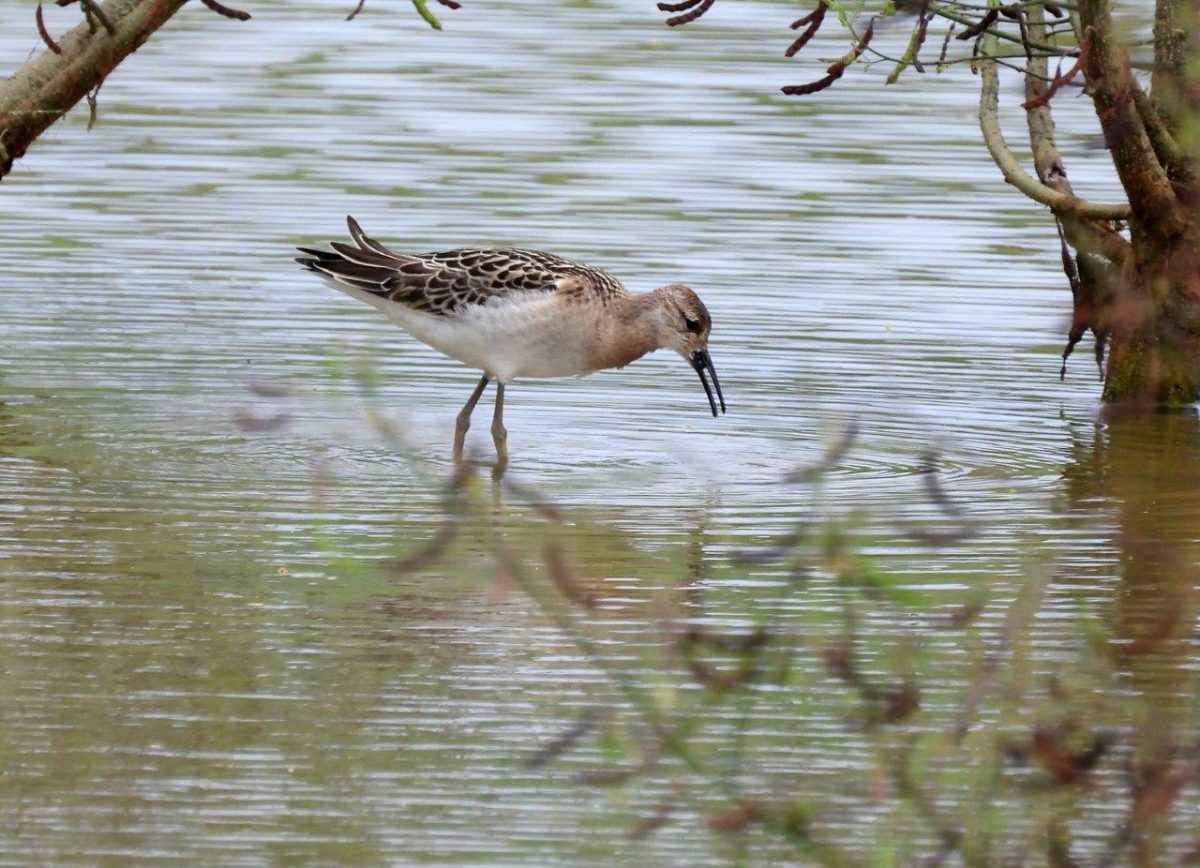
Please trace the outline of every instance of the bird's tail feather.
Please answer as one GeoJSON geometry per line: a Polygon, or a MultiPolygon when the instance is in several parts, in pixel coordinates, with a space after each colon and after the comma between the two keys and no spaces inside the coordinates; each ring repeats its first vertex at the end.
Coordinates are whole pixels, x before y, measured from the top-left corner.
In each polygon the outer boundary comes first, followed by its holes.
{"type": "Polygon", "coordinates": [[[318,273],[328,278],[336,285],[341,284],[375,294],[384,295],[388,293],[387,281],[396,274],[396,269],[407,261],[403,256],[399,256],[365,234],[356,220],[348,215],[347,222],[355,245],[335,241],[331,242],[331,250],[302,247],[298,248],[303,256],[296,257],[296,261],[308,270],[318,273]]]}

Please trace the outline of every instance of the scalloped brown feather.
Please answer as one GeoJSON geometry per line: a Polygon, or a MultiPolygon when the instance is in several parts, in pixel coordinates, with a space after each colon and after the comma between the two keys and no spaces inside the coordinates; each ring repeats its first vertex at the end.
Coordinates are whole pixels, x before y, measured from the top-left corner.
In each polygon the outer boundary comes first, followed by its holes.
{"type": "Polygon", "coordinates": [[[356,220],[347,218],[354,245],[333,241],[329,251],[300,248],[306,255],[297,259],[305,268],[428,314],[449,315],[462,308],[498,300],[515,293],[558,292],[585,302],[607,302],[630,294],[616,278],[604,271],[544,252],[514,248],[492,249],[464,249],[414,254],[397,254],[365,234],[356,220]]]}

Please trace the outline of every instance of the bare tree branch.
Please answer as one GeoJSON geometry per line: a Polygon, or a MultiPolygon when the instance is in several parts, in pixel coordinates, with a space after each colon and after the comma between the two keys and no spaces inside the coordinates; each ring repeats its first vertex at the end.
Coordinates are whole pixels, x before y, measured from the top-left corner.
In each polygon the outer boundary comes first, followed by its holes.
{"type": "Polygon", "coordinates": [[[1175,194],[1164,168],[1159,162],[1142,119],[1135,105],[1133,79],[1126,52],[1117,41],[1115,27],[1108,12],[1106,0],[1083,0],[1080,6],[1081,22],[1086,32],[1090,31],[1091,49],[1084,69],[1118,175],[1126,191],[1137,191],[1133,198],[1135,217],[1147,227],[1159,227],[1164,234],[1179,233],[1183,228],[1175,194]]]}
{"type": "MultiPolygon", "coordinates": [[[[1048,108],[1050,101],[1059,90],[1070,83],[1082,69],[1087,59],[1087,55],[1090,48],[1090,42],[1085,42],[1075,63],[1065,74],[1061,72],[1061,66],[1048,87],[1035,95],[1029,96],[1021,106],[1028,111],[1043,108],[1048,108]]],[[[1030,67],[1036,77],[1044,79],[1046,70],[1045,60],[1044,56],[1039,56],[1042,62],[1039,67],[1034,67],[1035,56],[1031,54],[1027,56],[1030,62],[1030,67]]]]}
{"type": "Polygon", "coordinates": [[[909,42],[904,53],[886,80],[887,85],[895,83],[906,68],[911,65],[920,73],[924,73],[924,68],[919,58],[919,52],[926,38],[929,21],[933,17],[933,13],[929,11],[929,0],[922,0],[917,21],[913,28],[909,42]]]}
{"type": "Polygon", "coordinates": [[[1171,132],[1154,98],[1147,94],[1137,81],[1133,79],[1135,105],[1142,119],[1154,151],[1181,199],[1191,203],[1197,200],[1200,181],[1196,174],[1196,168],[1171,132]]]}
{"type": "Polygon", "coordinates": [[[115,26],[105,10],[94,0],[79,0],[89,16],[94,16],[101,24],[110,36],[116,36],[116,30],[115,26]]]}
{"type": "Polygon", "coordinates": [[[1172,105],[1183,98],[1186,87],[1184,83],[1189,57],[1188,47],[1190,32],[1195,26],[1195,11],[1186,0],[1156,0],[1153,29],[1155,54],[1151,84],[1153,96],[1172,105]]]}
{"type": "Polygon", "coordinates": [[[1035,40],[1029,40],[1027,47],[1020,36],[1005,32],[994,27],[998,12],[994,9],[990,10],[980,19],[974,19],[958,10],[962,4],[948,4],[930,7],[932,12],[941,17],[966,27],[964,31],[959,33],[957,39],[967,40],[986,32],[998,39],[1010,42],[1053,55],[1072,55],[1074,50],[1035,40]]]}
{"type": "Polygon", "coordinates": [[[875,17],[869,21],[866,31],[844,57],[828,66],[826,76],[804,85],[785,86],[780,90],[786,95],[806,95],[826,89],[842,76],[847,68],[857,60],[867,48],[874,34],[875,17]]]}
{"type": "Polygon", "coordinates": [[[998,118],[999,80],[996,61],[990,56],[995,50],[995,38],[990,34],[984,37],[980,58],[981,88],[979,118],[984,141],[993,159],[1007,181],[1029,198],[1050,207],[1055,213],[1077,217],[1105,220],[1126,220],[1132,213],[1128,203],[1100,204],[1086,202],[1069,193],[1054,189],[1027,173],[1005,142],[998,118]]]}
{"type": "Polygon", "coordinates": [[[0,85],[0,178],[8,174],[14,161],[22,156],[37,137],[87,95],[95,90],[121,61],[139,47],[183,6],[185,0],[109,0],[103,6],[103,18],[113,26],[113,34],[92,29],[87,22],[81,22],[59,41],[61,55],[48,50],[26,64],[0,85]]]}
{"type": "Polygon", "coordinates": [[[825,0],[820,0],[817,7],[811,12],[792,23],[791,29],[797,29],[802,26],[806,28],[800,35],[785,51],[785,57],[792,57],[810,41],[822,25],[828,6],[825,0]]]}

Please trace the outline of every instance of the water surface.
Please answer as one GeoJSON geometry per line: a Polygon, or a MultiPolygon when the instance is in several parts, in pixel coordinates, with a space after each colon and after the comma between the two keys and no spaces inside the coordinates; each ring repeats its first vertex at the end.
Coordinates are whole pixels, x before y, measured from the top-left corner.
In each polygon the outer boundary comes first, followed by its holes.
{"type": "MultiPolygon", "coordinates": [[[[48,133],[3,183],[5,244],[0,249],[0,501],[3,850],[15,859],[198,861],[482,861],[528,864],[624,858],[651,865],[728,857],[728,845],[684,819],[642,842],[625,834],[663,796],[652,784],[630,792],[577,788],[564,771],[525,768],[521,761],[588,706],[613,700],[603,675],[535,604],[497,575],[485,523],[472,525],[438,563],[401,576],[385,568],[440,527],[451,430],[476,375],[409,339],[375,313],[298,272],[291,248],[343,236],[345,213],[397,249],[508,244],[542,248],[611,269],[637,291],[680,280],[698,289],[714,314],[713,348],[730,411],[714,421],[692,371],[666,353],[588,379],[521,383],[507,393],[511,476],[570,511],[567,546],[608,607],[588,621],[631,668],[653,653],[656,594],[691,580],[717,588],[711,616],[733,630],[754,622],[756,588],[778,586],[780,571],[739,568],[729,555],[790,528],[809,506],[780,476],[817,458],[847,419],[859,419],[860,443],[823,484],[826,513],[869,512],[875,554],[950,607],[984,584],[1002,604],[1037,570],[1051,576],[1035,654],[1065,660],[1077,650],[1080,622],[1134,637],[1157,623],[1164,598],[1195,608],[1195,422],[1187,418],[1098,424],[1098,382],[1086,348],[1057,379],[1069,298],[1048,216],[1005,186],[976,139],[976,83],[965,70],[885,88],[879,68],[808,100],[780,97],[778,86],[810,79],[846,49],[831,29],[802,62],[782,59],[791,10],[764,3],[719,4],[697,26],[669,31],[648,2],[469,2],[431,32],[410,10],[372,1],[353,23],[341,3],[264,4],[242,25],[189,6],[104,85],[95,129],[79,109],[48,133]],[[979,526],[978,537],[932,555],[891,529],[943,520],[923,494],[921,470],[932,446],[948,490],[979,526]],[[1127,570],[1133,528],[1158,569],[1127,570]]],[[[813,705],[766,704],[751,729],[776,747],[762,787],[808,771],[830,802],[828,823],[869,840],[843,782],[860,755],[836,698],[813,705]]],[[[1116,184],[1082,99],[1060,98],[1060,136],[1078,192],[1112,198],[1116,184]]],[[[1141,666],[1139,683],[1186,716],[1197,665],[1178,653],[1141,666]]],[[[9,2],[0,58],[12,69],[38,44],[28,8],[9,2]]],[[[499,508],[521,556],[537,554],[544,531],[510,493],[499,508]]],[[[785,606],[794,625],[817,621],[835,601],[818,587],[785,606]]],[[[469,446],[489,456],[487,426],[478,419],[469,446]]],[[[71,9],[50,11],[53,30],[74,22],[71,9]]]]}

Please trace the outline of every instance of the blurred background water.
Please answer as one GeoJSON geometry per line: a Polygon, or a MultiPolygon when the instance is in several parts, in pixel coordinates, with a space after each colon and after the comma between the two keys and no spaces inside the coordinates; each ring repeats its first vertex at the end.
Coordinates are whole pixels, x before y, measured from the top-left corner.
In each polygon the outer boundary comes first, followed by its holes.
{"type": "MultiPolygon", "coordinates": [[[[602,691],[602,678],[528,599],[500,588],[480,540],[464,539],[438,564],[402,578],[377,568],[438,528],[453,422],[477,375],[411,340],[378,315],[297,270],[291,248],[343,236],[346,213],[398,250],[508,244],[545,249],[609,269],[637,292],[677,280],[697,288],[714,315],[712,347],[730,412],[713,420],[694,372],[666,353],[588,379],[517,383],[506,405],[512,475],[579,516],[579,560],[616,611],[610,634],[636,657],[642,637],[627,610],[686,577],[754,588],[728,553],[790,528],[806,507],[779,477],[818,457],[846,419],[859,419],[860,444],[824,483],[827,509],[866,509],[878,523],[937,523],[919,475],[928,449],[937,450],[945,486],[981,528],[976,539],[935,555],[882,538],[872,549],[893,569],[954,602],[978,582],[1010,595],[1033,569],[1053,574],[1037,652],[1051,659],[1075,647],[1073,625],[1098,620],[1129,636],[1158,619],[1165,583],[1194,601],[1197,501],[1192,418],[1097,423],[1098,382],[1087,344],[1058,381],[1069,299],[1049,216],[1006,188],[977,139],[975,82],[966,68],[885,87],[878,68],[811,98],[783,98],[778,87],[812,79],[846,47],[831,28],[796,61],[782,58],[794,10],[769,3],[719,4],[697,25],[669,31],[649,1],[470,0],[434,33],[404,4],[369,3],[352,23],[347,3],[253,4],[243,24],[188,6],[104,84],[93,131],[82,107],[44,136],[2,184],[4,245],[0,245],[0,759],[0,842],[12,858],[262,861],[489,861],[530,864],[626,858],[646,864],[710,861],[721,847],[683,824],[640,842],[624,834],[649,797],[586,791],[520,760],[602,691]],[[1140,582],[1127,568],[1131,528],[1174,558],[1140,582]],[[400,430],[405,449],[381,436],[372,413],[400,430]]],[[[1061,142],[1077,192],[1114,199],[1118,190],[1084,98],[1056,99],[1061,142]]],[[[848,738],[833,707],[789,709],[787,725],[808,733],[774,771],[804,768],[834,780],[848,738]]],[[[11,71],[40,47],[29,6],[5,1],[0,60],[11,71]]],[[[1140,676],[1170,705],[1189,702],[1197,666],[1187,655],[1161,660],[1140,676]]],[[[1012,142],[1021,146],[1015,81],[1006,100],[1012,142]]],[[[52,33],[75,23],[77,10],[49,9],[52,33]]],[[[486,424],[477,424],[468,444],[490,454],[486,424]]]]}

